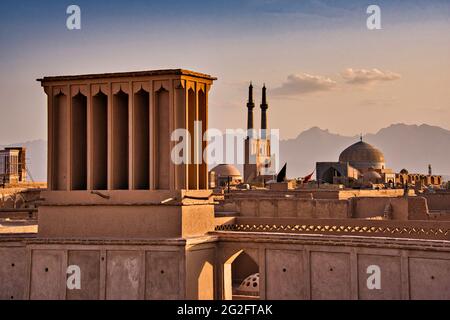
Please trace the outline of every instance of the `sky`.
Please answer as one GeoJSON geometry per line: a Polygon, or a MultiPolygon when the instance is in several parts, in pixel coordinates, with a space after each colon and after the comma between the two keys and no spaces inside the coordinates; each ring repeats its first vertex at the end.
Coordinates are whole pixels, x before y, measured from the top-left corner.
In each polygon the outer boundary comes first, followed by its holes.
{"type": "MultiPolygon", "coordinates": [[[[136,0],[118,1],[60,1],[20,1],[2,0],[0,7],[0,145],[46,138],[46,97],[36,79],[41,76],[182,68],[210,74],[218,78],[210,93],[209,125],[215,129],[246,128],[247,86],[251,80],[255,87],[255,103],[259,106],[261,86],[265,83],[268,89],[269,127],[280,129],[281,139],[294,138],[303,131],[315,126],[345,135],[374,132],[393,123],[421,124],[425,123],[450,129],[450,0],[392,0],[388,1],[310,0],[242,0],[140,1],[136,0]],[[366,8],[373,3],[381,8],[381,30],[368,30],[366,8]],[[81,10],[81,30],[67,30],[67,6],[77,4],[81,10]]],[[[259,123],[260,113],[257,109],[254,122],[259,123]]]]}

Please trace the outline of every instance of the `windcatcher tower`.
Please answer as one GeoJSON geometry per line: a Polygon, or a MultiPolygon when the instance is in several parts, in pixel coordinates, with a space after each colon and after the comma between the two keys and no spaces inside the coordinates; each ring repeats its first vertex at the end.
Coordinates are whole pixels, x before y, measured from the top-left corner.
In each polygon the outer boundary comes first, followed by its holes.
{"type": "Polygon", "coordinates": [[[214,251],[196,247],[214,227],[214,206],[208,186],[207,164],[199,158],[207,144],[196,139],[199,134],[193,123],[201,120],[203,133],[207,130],[208,94],[215,78],[205,74],[179,69],[132,72],[48,77],[39,80],[48,98],[48,190],[42,193],[43,203],[39,206],[38,238],[40,242],[34,247],[31,259],[33,279],[29,296],[36,299],[61,297],[60,287],[64,289],[63,297],[90,299],[141,299],[182,299],[213,298],[214,268],[201,270],[204,263],[214,264],[214,251]],[[79,265],[84,274],[94,274],[99,270],[106,270],[101,283],[89,282],[76,292],[65,292],[65,282],[55,284],[49,289],[49,279],[60,279],[61,269],[65,264],[79,265]],[[190,164],[176,164],[171,157],[173,147],[185,142],[181,156],[190,158],[190,164]],[[177,129],[187,129],[192,139],[172,141],[171,134],[177,129]],[[126,252],[117,243],[128,243],[132,249],[135,243],[146,244],[143,249],[126,252]],[[59,246],[55,254],[48,250],[48,242],[59,246]],[[54,261],[46,273],[41,261],[54,261]],[[164,273],[164,283],[153,282],[164,273]],[[84,252],[94,246],[96,251],[84,252]],[[77,252],[70,243],[77,245],[77,252]],[[169,289],[166,283],[173,283],[169,289]]]}

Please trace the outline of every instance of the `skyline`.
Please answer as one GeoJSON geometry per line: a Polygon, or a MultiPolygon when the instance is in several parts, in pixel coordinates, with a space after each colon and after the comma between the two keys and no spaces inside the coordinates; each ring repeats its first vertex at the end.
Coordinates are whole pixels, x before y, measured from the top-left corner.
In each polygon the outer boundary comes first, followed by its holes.
{"type": "MultiPolygon", "coordinates": [[[[450,91],[450,38],[449,29],[450,4],[445,1],[376,1],[382,9],[382,30],[369,31],[366,27],[366,3],[355,1],[311,1],[299,3],[292,1],[208,2],[196,1],[189,5],[173,1],[159,2],[130,1],[126,6],[116,1],[77,2],[82,11],[82,30],[70,31],[65,28],[66,8],[71,3],[44,1],[40,6],[27,0],[18,4],[6,0],[0,16],[0,78],[0,95],[2,99],[0,125],[1,145],[46,138],[46,99],[35,79],[47,75],[58,75],[177,68],[185,68],[217,76],[210,98],[210,128],[246,128],[247,85],[252,81],[255,87],[255,102],[259,108],[261,87],[264,82],[268,88],[269,128],[280,128],[281,139],[293,138],[306,129],[316,126],[344,135],[372,133],[393,123],[428,124],[450,129],[450,91]]],[[[260,123],[260,110],[255,113],[255,125],[260,123]]]]}

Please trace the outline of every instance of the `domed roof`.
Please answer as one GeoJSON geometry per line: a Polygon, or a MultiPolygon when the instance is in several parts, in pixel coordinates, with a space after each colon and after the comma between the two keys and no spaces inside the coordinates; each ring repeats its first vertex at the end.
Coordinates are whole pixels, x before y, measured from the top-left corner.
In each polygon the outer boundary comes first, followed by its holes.
{"type": "Polygon", "coordinates": [[[377,172],[373,170],[369,170],[368,172],[364,173],[363,178],[364,181],[371,182],[377,182],[381,180],[382,179],[381,175],[377,172]]]}
{"type": "Polygon", "coordinates": [[[238,288],[238,292],[242,294],[254,295],[259,293],[259,273],[255,273],[245,278],[242,282],[238,288]]]}
{"type": "Polygon", "coordinates": [[[211,170],[215,172],[216,176],[221,177],[225,177],[229,176],[233,177],[237,177],[241,176],[241,174],[238,169],[234,166],[229,164],[221,164],[219,165],[218,165],[211,170]]]}
{"type": "Polygon", "coordinates": [[[349,163],[360,162],[385,163],[384,154],[379,150],[371,145],[363,141],[359,141],[345,149],[339,156],[339,162],[351,162],[349,163]]]}

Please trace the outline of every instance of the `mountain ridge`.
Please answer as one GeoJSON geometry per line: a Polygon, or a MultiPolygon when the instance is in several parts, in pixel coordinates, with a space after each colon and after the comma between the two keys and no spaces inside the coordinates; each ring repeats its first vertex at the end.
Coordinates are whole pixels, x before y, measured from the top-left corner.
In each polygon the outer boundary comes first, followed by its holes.
{"type": "MultiPolygon", "coordinates": [[[[410,172],[427,173],[428,163],[432,165],[433,173],[445,176],[450,179],[450,142],[450,131],[440,127],[426,124],[410,124],[396,123],[380,129],[375,133],[363,135],[363,140],[373,145],[384,153],[387,167],[393,169],[397,172],[404,168],[408,169],[410,172]]],[[[280,140],[280,168],[287,161],[287,173],[290,178],[306,176],[314,170],[316,162],[334,162],[338,160],[340,152],[355,142],[359,141],[359,135],[347,136],[331,132],[327,129],[322,129],[316,125],[299,133],[296,138],[280,140]]],[[[47,143],[43,138],[14,144],[0,145],[0,150],[6,146],[23,146],[27,148],[28,166],[34,181],[41,182],[46,181],[47,173],[47,143]]],[[[237,167],[242,170],[242,166],[237,167]]]]}
{"type": "MultiPolygon", "coordinates": [[[[363,135],[363,140],[373,145],[384,153],[386,160],[386,166],[398,172],[405,167],[411,172],[427,173],[428,164],[432,164],[433,174],[450,175],[450,164],[447,160],[450,156],[450,131],[440,127],[426,124],[412,125],[397,123],[381,129],[374,133],[363,135]]],[[[337,161],[341,151],[359,140],[359,136],[346,136],[331,132],[327,129],[323,129],[314,126],[302,132],[295,139],[280,140],[280,164],[288,163],[288,173],[289,177],[305,176],[314,170],[316,162],[332,162],[337,161]]]]}

